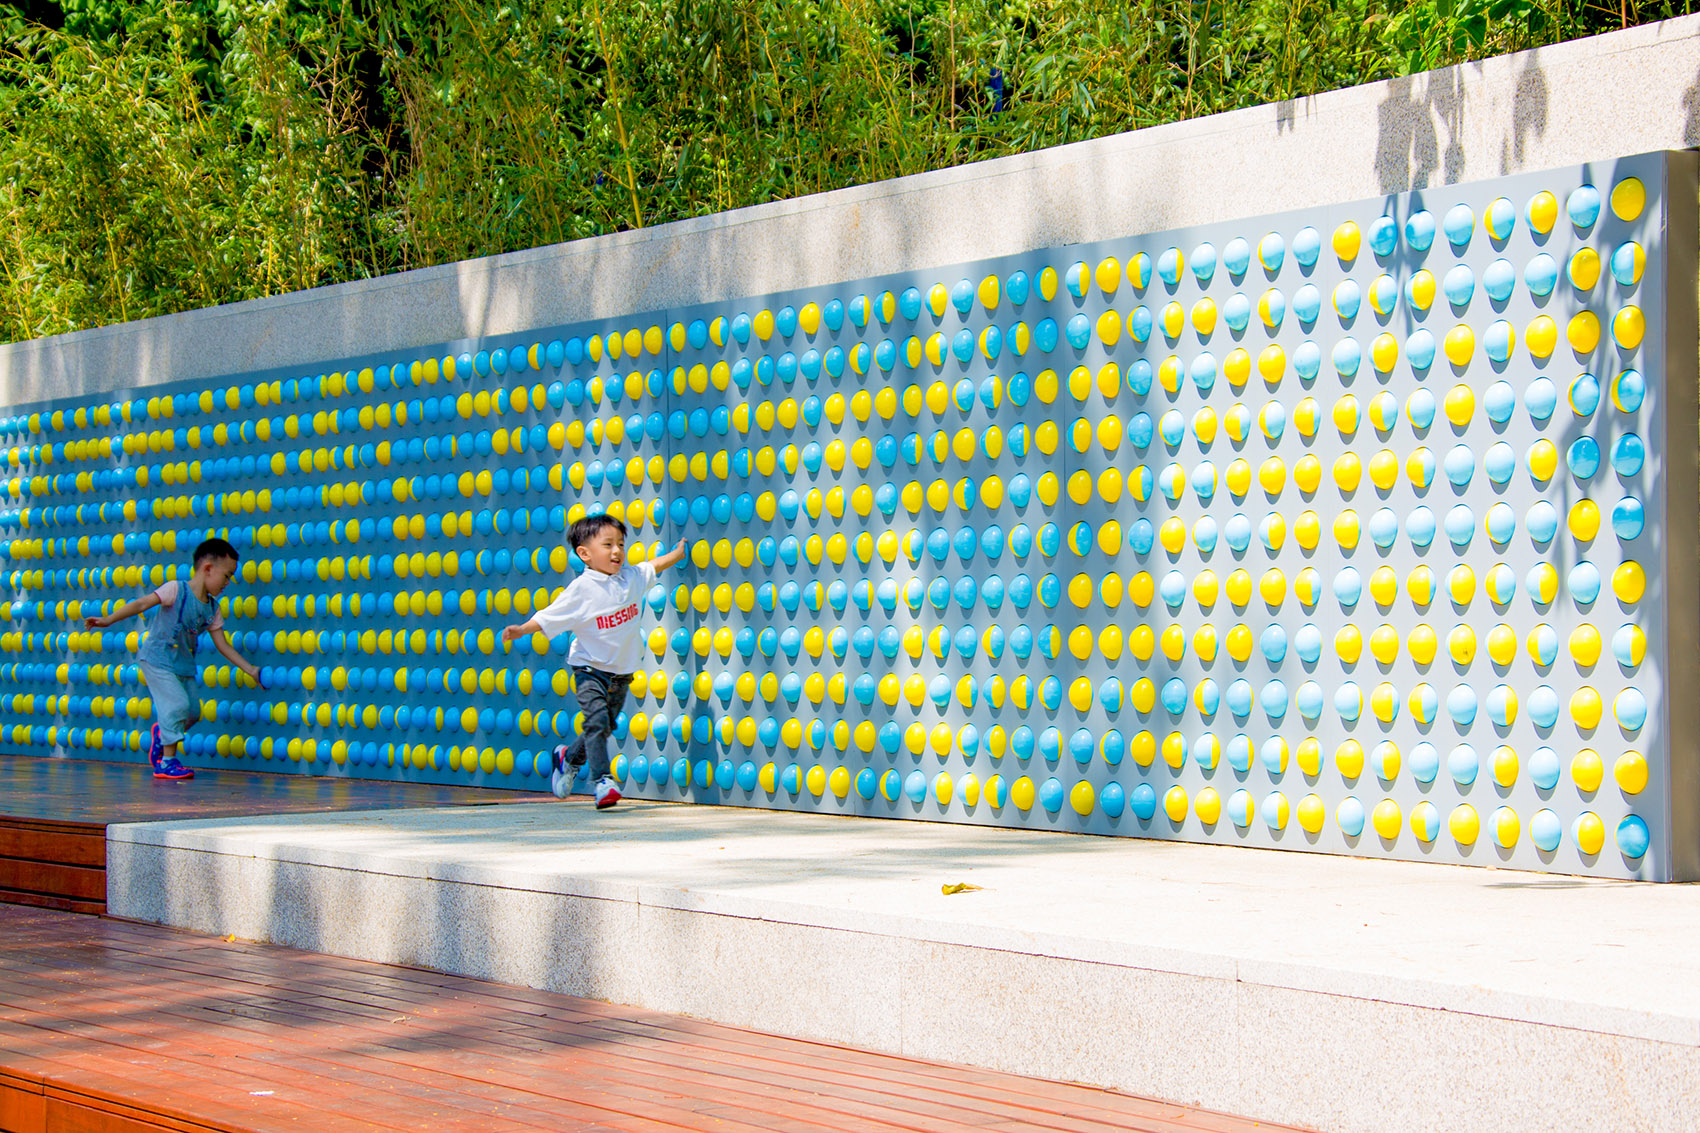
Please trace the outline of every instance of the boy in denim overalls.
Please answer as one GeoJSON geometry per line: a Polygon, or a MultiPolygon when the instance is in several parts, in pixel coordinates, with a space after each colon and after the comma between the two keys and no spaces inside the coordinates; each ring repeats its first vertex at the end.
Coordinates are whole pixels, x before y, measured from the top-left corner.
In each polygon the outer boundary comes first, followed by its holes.
{"type": "Polygon", "coordinates": [[[196,647],[200,633],[207,632],[219,653],[262,686],[260,671],[237,652],[226,637],[216,600],[237,570],[239,555],[230,543],[217,537],[202,542],[194,551],[192,575],[188,582],[170,581],[151,594],[131,601],[108,615],[85,619],[89,629],[105,629],[124,619],[160,606],[161,610],[153,618],[137,659],[151,696],[156,721],[151,728],[149,758],[155,779],[193,779],[195,773],[181,764],[176,754],[187,729],[199,720],[199,704],[194,692],[196,647]]]}

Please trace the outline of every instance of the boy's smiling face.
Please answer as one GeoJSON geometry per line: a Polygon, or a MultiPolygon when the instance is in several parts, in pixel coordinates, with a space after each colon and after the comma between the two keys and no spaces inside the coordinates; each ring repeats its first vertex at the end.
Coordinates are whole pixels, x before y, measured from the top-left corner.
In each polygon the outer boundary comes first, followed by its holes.
{"type": "Polygon", "coordinates": [[[202,584],[205,592],[209,597],[217,596],[225,589],[238,569],[238,563],[233,558],[214,557],[203,560],[194,570],[202,584]]]}
{"type": "Polygon", "coordinates": [[[625,560],[626,535],[622,526],[611,524],[597,530],[590,540],[576,548],[578,554],[589,568],[611,575],[619,572],[625,560]]]}

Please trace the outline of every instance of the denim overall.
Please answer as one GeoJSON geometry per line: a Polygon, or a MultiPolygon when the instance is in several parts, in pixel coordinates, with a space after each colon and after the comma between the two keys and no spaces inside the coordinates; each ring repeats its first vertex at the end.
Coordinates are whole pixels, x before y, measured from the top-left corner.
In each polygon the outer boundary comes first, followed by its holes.
{"type": "Polygon", "coordinates": [[[195,656],[199,635],[209,628],[217,613],[216,602],[197,598],[187,582],[179,581],[176,599],[172,606],[159,608],[138,655],[138,664],[146,677],[163,743],[169,745],[181,742],[187,729],[199,720],[199,702],[192,692],[196,673],[195,656]]]}

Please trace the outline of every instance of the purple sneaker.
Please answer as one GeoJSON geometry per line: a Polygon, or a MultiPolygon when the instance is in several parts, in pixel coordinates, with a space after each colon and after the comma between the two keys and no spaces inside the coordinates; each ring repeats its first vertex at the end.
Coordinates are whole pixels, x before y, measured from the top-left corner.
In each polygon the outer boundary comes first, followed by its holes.
{"type": "Polygon", "coordinates": [[[154,764],[153,777],[159,780],[187,780],[195,777],[195,772],[182,765],[175,756],[164,758],[154,764]]]}
{"type": "Polygon", "coordinates": [[[159,723],[154,723],[150,730],[150,745],[148,756],[150,765],[157,773],[164,755],[164,746],[159,723]]]}

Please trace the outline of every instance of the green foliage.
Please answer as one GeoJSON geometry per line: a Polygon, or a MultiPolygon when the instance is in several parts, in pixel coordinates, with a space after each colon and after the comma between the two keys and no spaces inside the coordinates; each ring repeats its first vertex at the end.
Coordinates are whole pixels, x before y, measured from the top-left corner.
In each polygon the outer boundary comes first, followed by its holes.
{"type": "Polygon", "coordinates": [[[1673,7],[1581,7],[1567,0],[567,0],[149,0],[0,1],[0,339],[26,338],[605,233],[933,169],[1336,88],[1672,14],[1673,7]]]}

